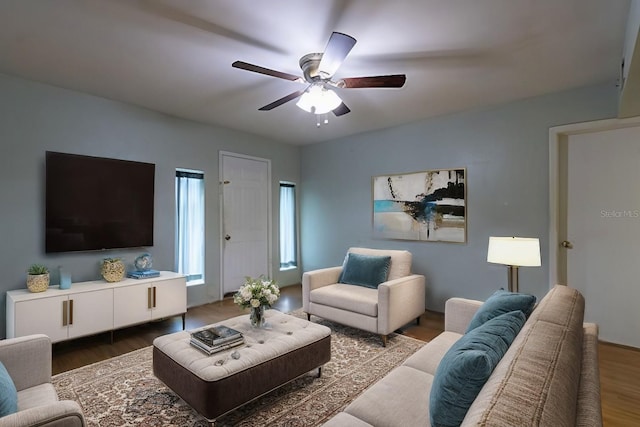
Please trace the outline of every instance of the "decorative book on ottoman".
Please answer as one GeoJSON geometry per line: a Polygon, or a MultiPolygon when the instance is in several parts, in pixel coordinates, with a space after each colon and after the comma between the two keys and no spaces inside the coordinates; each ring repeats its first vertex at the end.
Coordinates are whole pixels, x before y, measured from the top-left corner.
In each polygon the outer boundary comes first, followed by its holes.
{"type": "Polygon", "coordinates": [[[237,330],[221,325],[216,325],[192,332],[190,340],[191,344],[209,354],[211,354],[231,348],[244,343],[243,335],[237,330]]]}
{"type": "Polygon", "coordinates": [[[230,349],[244,344],[244,340],[241,336],[240,339],[233,341],[213,346],[208,346],[204,344],[198,340],[192,338],[190,341],[191,345],[197,348],[207,354],[210,355],[230,349]]]}

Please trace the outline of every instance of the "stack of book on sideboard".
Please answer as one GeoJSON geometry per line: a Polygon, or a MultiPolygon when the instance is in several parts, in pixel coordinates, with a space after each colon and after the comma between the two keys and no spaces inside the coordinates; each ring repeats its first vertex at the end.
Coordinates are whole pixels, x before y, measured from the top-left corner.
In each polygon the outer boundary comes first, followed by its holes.
{"type": "Polygon", "coordinates": [[[210,326],[193,332],[191,334],[190,344],[209,355],[235,347],[243,344],[244,340],[243,335],[237,330],[221,325],[214,326],[210,326]]]}
{"type": "Polygon", "coordinates": [[[127,277],[137,279],[160,277],[160,272],[156,270],[138,270],[134,271],[131,271],[127,273],[127,277]]]}

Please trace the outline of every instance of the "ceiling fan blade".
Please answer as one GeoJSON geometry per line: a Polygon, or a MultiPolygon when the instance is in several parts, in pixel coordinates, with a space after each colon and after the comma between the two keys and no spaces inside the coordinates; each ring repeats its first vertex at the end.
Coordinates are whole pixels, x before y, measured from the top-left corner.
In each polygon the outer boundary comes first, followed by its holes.
{"type": "Polygon", "coordinates": [[[266,111],[271,110],[281,105],[286,103],[299,97],[305,92],[304,90],[300,90],[292,93],[281,98],[271,103],[260,108],[258,109],[261,111],[266,111]]]}
{"type": "Polygon", "coordinates": [[[356,39],[348,35],[337,32],[333,32],[326,47],[318,67],[318,73],[323,78],[329,78],[334,75],[355,44],[356,43],[356,39]]]}
{"type": "Polygon", "coordinates": [[[344,78],[337,85],[338,87],[347,88],[399,88],[404,86],[406,79],[406,75],[402,74],[397,75],[374,76],[366,77],[344,78]]]}
{"type": "Polygon", "coordinates": [[[334,115],[338,117],[346,114],[350,112],[351,110],[347,107],[345,103],[343,101],[343,103],[333,110],[334,115]]]}
{"type": "Polygon", "coordinates": [[[248,63],[241,61],[236,61],[232,63],[232,67],[254,72],[283,79],[293,81],[305,82],[301,77],[287,73],[269,69],[256,65],[248,63]]]}

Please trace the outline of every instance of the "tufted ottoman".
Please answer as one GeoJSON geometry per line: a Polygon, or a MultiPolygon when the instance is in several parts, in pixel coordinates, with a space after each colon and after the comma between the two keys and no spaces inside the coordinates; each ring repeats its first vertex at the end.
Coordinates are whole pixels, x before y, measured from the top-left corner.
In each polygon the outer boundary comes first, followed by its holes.
{"type": "Polygon", "coordinates": [[[320,377],[321,366],[331,359],[331,330],[326,327],[273,310],[266,310],[267,329],[251,328],[248,315],[239,316],[218,323],[240,331],[244,335],[245,345],[209,356],[190,345],[190,332],[183,331],[156,338],[153,343],[153,374],[170,388],[192,407],[211,422],[222,415],[316,368],[320,377]],[[236,349],[236,358],[230,357],[236,349]]]}

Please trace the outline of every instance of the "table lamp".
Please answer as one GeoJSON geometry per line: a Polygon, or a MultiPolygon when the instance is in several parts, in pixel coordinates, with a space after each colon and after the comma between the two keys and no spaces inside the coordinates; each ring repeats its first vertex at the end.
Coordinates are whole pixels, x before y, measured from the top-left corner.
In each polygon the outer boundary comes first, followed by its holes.
{"type": "Polygon", "coordinates": [[[487,257],[487,262],[506,265],[508,266],[508,290],[511,292],[518,292],[518,267],[523,266],[541,266],[539,239],[535,238],[507,237],[490,237],[489,241],[487,257]]]}

